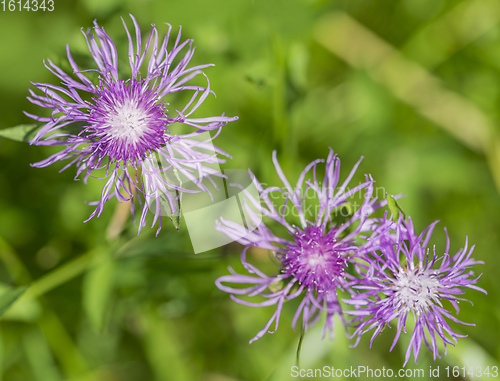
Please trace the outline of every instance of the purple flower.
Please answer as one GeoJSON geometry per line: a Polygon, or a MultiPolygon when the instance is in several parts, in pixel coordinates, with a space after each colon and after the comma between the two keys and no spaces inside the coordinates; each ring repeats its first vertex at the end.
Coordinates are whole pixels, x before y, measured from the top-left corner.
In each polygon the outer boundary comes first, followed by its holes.
{"type": "Polygon", "coordinates": [[[348,312],[355,316],[352,322],[357,322],[357,328],[353,335],[358,337],[355,345],[358,345],[361,335],[375,328],[370,344],[386,325],[390,327],[393,320],[397,320],[396,334],[390,350],[396,345],[402,331],[407,332],[407,315],[413,315],[414,326],[406,353],[404,366],[408,362],[412,351],[416,363],[423,341],[433,353],[434,359],[439,358],[437,340],[442,340],[446,351],[447,344],[455,345],[458,337],[466,337],[453,331],[448,324],[447,319],[461,324],[472,325],[460,321],[451,314],[442,303],[443,299],[448,300],[459,314],[458,301],[466,300],[457,296],[464,294],[463,287],[487,292],[475,285],[478,279],[470,269],[473,265],[484,263],[471,258],[474,246],[469,249],[467,239],[464,247],[450,258],[449,251],[450,242],[446,232],[446,249],[442,256],[430,252],[427,246],[437,221],[428,226],[420,235],[416,235],[411,218],[406,221],[401,217],[397,223],[383,219],[381,226],[385,225],[386,229],[379,229],[379,237],[384,243],[378,250],[365,254],[365,262],[357,263],[356,268],[363,281],[363,285],[356,285],[352,287],[365,291],[345,302],[355,305],[359,310],[348,312]]]}
{"type": "Polygon", "coordinates": [[[153,225],[159,220],[159,231],[161,227],[161,197],[167,197],[171,210],[175,210],[175,198],[168,190],[188,191],[164,175],[167,170],[176,171],[195,183],[200,191],[207,190],[201,180],[204,176],[221,175],[205,165],[223,162],[217,154],[229,155],[211,145],[211,140],[219,133],[222,126],[238,118],[222,116],[195,118],[191,116],[211,92],[208,80],[202,70],[212,64],[187,67],[195,51],[191,40],[181,41],[180,30],[171,49],[167,48],[171,29],[171,25],[162,43],[154,26],[144,46],[137,20],[130,14],[135,27],[135,43],[122,19],[128,38],[128,59],[130,68],[119,68],[117,50],[112,40],[94,20],[94,34],[84,33],[90,53],[98,69],[80,70],[67,47],[67,57],[73,72],[70,76],[49,60],[44,66],[61,80],[61,86],[43,83],[32,83],[42,94],[38,95],[31,89],[28,101],[53,111],[50,118],[26,114],[43,124],[31,143],[38,145],[63,145],[65,149],[32,166],[44,167],[61,160],[70,160],[63,170],[74,164],[78,167],[76,178],[82,175],[85,183],[89,177],[107,178],[96,209],[89,218],[100,215],[107,200],[115,197],[121,202],[131,200],[139,191],[145,199],[139,229],[143,228],[150,200],[156,201],[157,206],[153,225]],[[175,113],[169,113],[167,102],[169,95],[183,90],[193,91],[192,97],[182,110],[175,113]],[[168,129],[175,123],[181,123],[191,127],[191,133],[173,134],[168,129]],[[187,85],[189,81],[200,74],[204,75],[208,83],[207,87],[187,85]],[[97,83],[92,82],[84,72],[95,72],[98,76],[97,83]],[[197,135],[207,131],[216,131],[215,135],[201,138],[197,135]],[[124,80],[119,73],[128,72],[129,77],[124,80]],[[160,169],[159,161],[166,164],[160,169]]]}
{"type": "Polygon", "coordinates": [[[346,271],[348,263],[368,249],[368,244],[359,245],[357,238],[362,231],[367,218],[381,203],[375,204],[376,198],[372,198],[374,180],[366,175],[366,181],[350,189],[346,189],[361,160],[355,166],[345,181],[339,186],[340,161],[331,150],[326,162],[324,179],[321,185],[317,178],[317,164],[325,160],[318,159],[309,164],[301,174],[295,187],[293,189],[279,166],[274,152],[273,159],[277,172],[284,185],[284,189],[273,187],[264,188],[259,182],[255,181],[263,204],[246,192],[245,210],[256,229],[251,231],[236,223],[221,219],[217,229],[246,246],[241,255],[242,264],[250,275],[237,274],[231,269],[232,275],[222,276],[216,280],[217,287],[230,294],[231,298],[237,302],[247,306],[262,307],[276,305],[276,310],[265,326],[250,342],[257,340],[264,335],[274,321],[275,325],[273,332],[277,329],[283,305],[286,301],[297,298],[302,299],[291,324],[294,328],[302,313],[302,325],[304,330],[317,321],[323,311],[327,314],[323,334],[328,330],[333,338],[333,317],[337,312],[343,320],[342,311],[337,294],[338,290],[349,290],[349,283],[354,279],[346,271]],[[253,246],[271,250],[278,264],[277,274],[267,275],[246,260],[247,249],[253,246]],[[335,220],[350,197],[364,190],[361,206],[341,223],[335,220]],[[286,228],[285,238],[278,237],[264,224],[260,222],[257,212],[286,228]],[[281,196],[285,200],[280,209],[276,207],[271,199],[275,195],[281,196]],[[265,301],[253,302],[237,298],[245,295],[250,298],[259,295],[265,301]],[[291,224],[292,214],[296,214],[300,227],[291,224]],[[312,170],[313,179],[305,180],[307,174],[312,170]],[[315,208],[311,208],[312,199],[316,201],[315,208]]]}

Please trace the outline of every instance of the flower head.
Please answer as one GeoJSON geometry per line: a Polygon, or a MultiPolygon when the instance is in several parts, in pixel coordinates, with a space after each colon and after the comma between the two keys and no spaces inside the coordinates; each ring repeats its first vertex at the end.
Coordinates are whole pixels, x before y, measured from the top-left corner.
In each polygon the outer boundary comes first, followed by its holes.
{"type": "Polygon", "coordinates": [[[290,277],[296,279],[301,284],[305,284],[313,290],[317,292],[326,292],[332,289],[335,289],[337,285],[345,275],[345,270],[347,266],[347,257],[352,251],[351,245],[337,245],[337,240],[335,237],[335,230],[331,230],[325,233],[318,226],[308,226],[303,232],[300,228],[296,228],[296,234],[292,237],[293,241],[285,247],[284,254],[280,253],[281,262],[284,267],[282,272],[290,277]]]}
{"type": "MultiPolygon", "coordinates": [[[[191,116],[211,92],[208,80],[202,70],[211,64],[187,67],[195,51],[191,40],[181,41],[180,30],[172,48],[168,49],[171,26],[162,43],[154,26],[144,46],[138,22],[130,15],[135,27],[135,44],[124,21],[123,22],[128,39],[128,56],[130,77],[124,79],[119,73],[126,71],[118,66],[118,52],[112,40],[94,20],[93,32],[83,33],[97,68],[85,70],[79,69],[67,46],[67,57],[73,72],[71,76],[49,60],[44,65],[61,80],[61,85],[33,83],[43,94],[39,95],[31,90],[28,100],[37,105],[52,110],[50,118],[26,114],[43,124],[31,143],[38,145],[63,145],[65,149],[32,166],[44,167],[61,160],[70,160],[65,169],[73,164],[77,166],[77,177],[83,174],[83,180],[101,175],[97,173],[101,168],[107,180],[96,209],[89,218],[101,214],[106,201],[115,196],[120,202],[131,200],[139,191],[145,198],[139,229],[143,227],[150,200],[155,200],[158,206],[162,197],[167,197],[171,211],[176,208],[175,198],[168,190],[188,191],[164,175],[166,171],[175,170],[194,182],[201,191],[207,190],[201,180],[204,176],[221,175],[205,165],[222,162],[218,154],[228,155],[211,145],[211,140],[219,133],[222,126],[238,118],[222,116],[195,118],[191,116]],[[193,94],[190,100],[181,111],[169,112],[167,100],[170,94],[190,90],[193,94]],[[169,130],[174,123],[180,123],[193,128],[190,133],[174,134],[169,130]],[[206,77],[208,87],[195,86],[186,84],[200,73],[206,77]],[[97,72],[98,78],[95,84],[84,72],[97,72]],[[215,136],[200,138],[200,133],[216,130],[215,136]],[[158,160],[165,164],[161,169],[158,160]]],[[[156,208],[154,224],[158,221],[161,229],[161,210],[156,208]]]]}
{"type": "Polygon", "coordinates": [[[446,345],[457,343],[457,338],[467,336],[453,332],[446,319],[462,324],[471,325],[460,321],[447,310],[441,301],[448,300],[458,313],[459,309],[458,302],[464,300],[458,296],[464,294],[464,287],[486,292],[475,285],[478,279],[470,269],[474,265],[484,263],[471,258],[474,246],[468,249],[468,243],[453,256],[449,255],[450,242],[448,236],[445,251],[442,256],[430,252],[427,246],[437,221],[428,226],[421,234],[417,236],[410,218],[406,221],[401,217],[397,223],[387,220],[381,222],[387,229],[379,229],[385,237],[385,244],[365,255],[365,262],[355,266],[363,279],[362,284],[353,287],[364,291],[347,302],[358,307],[358,311],[351,311],[357,324],[357,328],[353,336],[357,336],[359,341],[361,335],[375,328],[371,341],[379,334],[386,325],[390,327],[392,321],[397,320],[396,334],[391,349],[396,345],[402,331],[407,332],[407,317],[413,315],[414,327],[406,353],[404,365],[408,362],[412,351],[416,363],[423,341],[433,353],[434,359],[439,358],[437,340],[442,340],[446,352],[446,345]]]}
{"type": "Polygon", "coordinates": [[[241,255],[242,264],[250,275],[237,274],[231,269],[232,275],[222,276],[215,282],[218,288],[231,294],[232,299],[241,304],[258,307],[277,305],[276,310],[265,326],[251,341],[256,340],[264,335],[274,321],[276,331],[284,302],[297,298],[302,299],[291,324],[294,328],[302,313],[302,324],[304,331],[319,318],[322,311],[326,312],[326,321],[323,332],[329,329],[333,336],[333,316],[338,313],[342,318],[342,311],[337,294],[338,289],[349,291],[352,277],[346,270],[348,263],[368,249],[368,244],[360,244],[357,240],[373,210],[380,206],[372,196],[373,190],[373,180],[367,175],[364,182],[350,189],[346,189],[360,162],[357,163],[345,181],[339,186],[340,170],[340,160],[330,151],[325,167],[325,175],[322,184],[318,182],[316,171],[317,164],[325,160],[318,159],[308,165],[299,177],[296,187],[292,188],[276,160],[276,152],[274,152],[273,159],[277,172],[284,185],[284,189],[273,187],[265,188],[256,180],[256,185],[263,203],[256,199],[246,192],[245,211],[256,226],[255,230],[250,231],[236,223],[221,219],[218,229],[246,246],[241,255]],[[271,250],[278,264],[277,274],[267,275],[246,260],[247,249],[253,246],[271,250]],[[340,223],[333,217],[348,201],[355,193],[364,191],[363,200],[360,207],[340,223]],[[287,232],[284,237],[277,236],[263,223],[258,224],[259,220],[255,211],[283,226],[287,232]],[[305,195],[312,194],[317,203],[314,213],[310,212],[305,195]],[[236,298],[241,295],[263,297],[264,301],[256,303],[236,298]],[[287,201],[278,209],[271,199],[272,194],[277,194],[287,201]],[[296,226],[289,222],[294,212],[297,216],[301,226],[296,226]],[[304,180],[311,170],[313,179],[304,180]],[[246,285],[243,289],[233,285],[246,285]]]}

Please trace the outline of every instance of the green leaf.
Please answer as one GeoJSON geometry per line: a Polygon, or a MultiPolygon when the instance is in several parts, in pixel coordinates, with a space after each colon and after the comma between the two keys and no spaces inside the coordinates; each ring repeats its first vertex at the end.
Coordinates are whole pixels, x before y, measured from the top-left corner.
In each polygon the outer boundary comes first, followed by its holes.
{"type": "MultiPolygon", "coordinates": [[[[86,274],[83,284],[83,307],[92,327],[96,332],[100,332],[104,325],[105,317],[109,304],[114,286],[114,276],[115,264],[111,257],[98,264],[86,274]]],[[[97,251],[96,256],[108,254],[106,253],[97,251]]],[[[99,263],[99,258],[95,258],[99,263]]]]}
{"type": "Polygon", "coordinates": [[[172,319],[163,319],[159,317],[155,309],[150,307],[146,310],[143,310],[141,314],[144,319],[145,332],[143,338],[144,347],[148,362],[157,380],[176,380],[180,381],[197,379],[199,376],[199,369],[190,362],[185,349],[185,339],[181,332],[180,328],[181,324],[172,319]]]}
{"type": "Polygon", "coordinates": [[[398,221],[401,213],[402,217],[403,215],[403,219],[406,219],[406,215],[395,199],[392,195],[386,194],[387,204],[388,207],[393,217],[393,221],[398,221]]]}
{"type": "Polygon", "coordinates": [[[24,124],[13,127],[2,129],[0,131],[0,137],[2,137],[17,141],[24,142],[28,142],[35,136],[38,131],[43,125],[37,124],[24,124]]]}
{"type": "Polygon", "coordinates": [[[300,356],[303,340],[305,332],[304,325],[302,324],[301,332],[297,348],[296,355],[296,366],[299,367],[300,360],[300,356]]]}
{"type": "Polygon", "coordinates": [[[162,206],[165,210],[169,218],[172,222],[177,231],[179,231],[180,225],[181,214],[180,213],[180,205],[182,193],[176,190],[173,190],[174,196],[176,198],[174,202],[176,210],[174,212],[171,208],[168,198],[164,195],[160,195],[160,198],[162,206]]]}
{"type": "MultiPolygon", "coordinates": [[[[43,124],[24,124],[13,127],[5,128],[0,130],[0,137],[2,137],[17,141],[24,142],[28,142],[34,138],[36,134],[43,126],[43,124]]],[[[57,133],[65,133],[74,135],[78,135],[82,129],[86,122],[75,122],[63,127],[62,127],[57,130],[57,133]]]]}
{"type": "MultiPolygon", "coordinates": [[[[349,202],[347,202],[339,207],[338,207],[333,210],[331,215],[332,219],[332,224],[335,224],[336,226],[340,226],[350,220],[354,214],[354,209],[353,205],[349,202]]],[[[350,231],[351,227],[350,225],[345,231],[346,234],[350,231]]]]}
{"type": "Polygon", "coordinates": [[[340,225],[350,220],[354,214],[354,209],[351,203],[347,202],[335,210],[334,209],[335,214],[333,219],[336,223],[340,225]]]}
{"type": "Polygon", "coordinates": [[[11,308],[8,309],[2,317],[3,320],[8,321],[16,321],[28,323],[32,323],[36,321],[40,316],[42,312],[42,308],[39,301],[35,298],[23,298],[23,300],[18,303],[14,303],[11,308]]]}
{"type": "Polygon", "coordinates": [[[37,329],[30,329],[22,336],[22,343],[26,354],[27,362],[31,368],[33,373],[34,379],[38,381],[57,381],[62,380],[62,377],[54,359],[50,348],[44,335],[37,329]]]}
{"type": "MultiPolygon", "coordinates": [[[[166,214],[172,222],[178,232],[180,227],[181,213],[180,213],[182,193],[177,190],[171,190],[170,192],[174,198],[175,210],[172,210],[168,199],[166,195],[161,195],[160,197],[162,209],[166,212],[166,214]]],[[[166,172],[165,175],[169,181],[174,183],[180,186],[182,183],[178,171],[174,168],[173,170],[175,178],[176,179],[172,179],[166,172]]]]}
{"type": "Polygon", "coordinates": [[[0,316],[2,316],[12,305],[27,289],[29,287],[18,287],[20,288],[13,289],[6,292],[0,296],[0,316]]]}

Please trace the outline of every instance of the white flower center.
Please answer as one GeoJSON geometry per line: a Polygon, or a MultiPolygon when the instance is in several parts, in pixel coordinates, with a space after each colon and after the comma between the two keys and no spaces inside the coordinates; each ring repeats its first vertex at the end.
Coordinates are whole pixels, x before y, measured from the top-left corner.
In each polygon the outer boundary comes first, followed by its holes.
{"type": "Polygon", "coordinates": [[[307,261],[307,265],[309,269],[314,269],[317,265],[324,266],[326,263],[324,255],[322,255],[318,252],[315,252],[308,255],[306,261],[307,261]]]}
{"type": "Polygon", "coordinates": [[[113,138],[125,140],[129,143],[138,143],[148,128],[148,123],[149,115],[145,110],[138,108],[136,102],[128,100],[125,104],[115,108],[110,112],[107,121],[109,128],[108,133],[113,136],[113,138]]]}
{"type": "Polygon", "coordinates": [[[412,311],[418,313],[425,311],[433,302],[439,302],[439,293],[440,283],[432,271],[422,271],[418,268],[405,270],[401,269],[394,282],[393,288],[397,302],[398,308],[408,311],[412,311]]]}

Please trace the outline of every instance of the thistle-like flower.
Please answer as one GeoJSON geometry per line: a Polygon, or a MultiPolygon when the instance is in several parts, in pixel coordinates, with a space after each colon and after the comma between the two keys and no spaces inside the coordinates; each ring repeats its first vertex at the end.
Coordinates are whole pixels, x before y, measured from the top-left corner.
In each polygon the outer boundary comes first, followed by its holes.
{"type": "Polygon", "coordinates": [[[236,223],[221,219],[217,229],[246,246],[241,255],[242,264],[250,275],[237,274],[231,269],[232,275],[223,276],[216,280],[217,287],[230,294],[231,298],[237,302],[247,306],[261,307],[277,305],[275,312],[265,326],[250,342],[254,341],[262,337],[274,321],[276,331],[283,305],[286,301],[297,298],[302,299],[291,324],[294,328],[302,313],[302,326],[304,330],[318,320],[322,311],[326,312],[326,322],[323,329],[323,335],[328,330],[333,338],[333,316],[338,313],[343,320],[342,310],[337,294],[338,290],[348,289],[348,283],[354,279],[346,272],[348,263],[368,249],[368,244],[358,245],[357,237],[362,231],[367,218],[380,204],[375,204],[377,198],[372,198],[374,181],[367,175],[364,182],[350,189],[347,188],[361,160],[355,166],[345,181],[339,187],[340,160],[330,151],[325,167],[325,176],[321,185],[316,176],[317,164],[325,161],[319,158],[308,165],[299,177],[296,187],[292,188],[279,165],[274,151],[273,160],[278,174],[284,185],[284,190],[277,187],[264,188],[259,182],[255,181],[262,203],[246,192],[245,210],[256,229],[251,231],[236,223]],[[253,246],[271,250],[278,264],[277,274],[267,275],[246,260],[247,249],[253,246]],[[364,191],[363,200],[359,208],[339,223],[334,218],[348,202],[349,198],[357,193],[364,191]],[[275,235],[258,217],[256,212],[282,225],[289,233],[283,238],[275,235]],[[251,297],[259,295],[265,299],[261,302],[252,302],[235,297],[244,295],[251,297]],[[271,199],[275,194],[286,200],[284,204],[277,208],[271,199]],[[314,211],[307,204],[305,195],[312,195],[316,203],[314,211]],[[301,226],[295,226],[289,222],[293,213],[297,216],[301,226]],[[312,169],[313,179],[305,180],[307,175],[312,169]],[[234,285],[246,285],[243,289],[234,285]]]}
{"type": "Polygon", "coordinates": [[[407,332],[407,317],[413,314],[414,326],[406,353],[404,365],[408,362],[412,351],[416,363],[423,341],[433,353],[434,360],[439,357],[437,339],[442,341],[446,352],[447,344],[455,345],[457,338],[466,336],[453,331],[446,320],[467,325],[475,325],[462,322],[452,315],[443,304],[442,300],[448,300],[458,315],[460,301],[466,300],[457,296],[464,294],[463,287],[487,292],[475,285],[478,279],[470,269],[474,265],[484,263],[471,258],[474,246],[469,249],[467,239],[464,247],[453,256],[449,256],[450,242],[446,232],[446,248],[442,256],[430,252],[427,246],[438,220],[428,226],[420,235],[416,234],[411,218],[405,221],[401,216],[397,223],[384,219],[381,225],[385,225],[386,229],[380,229],[383,244],[376,250],[365,255],[365,261],[357,263],[356,268],[364,283],[352,287],[364,291],[346,302],[354,305],[359,309],[348,312],[354,316],[353,322],[358,324],[353,336],[357,336],[356,346],[362,335],[375,328],[370,344],[386,326],[390,327],[392,321],[397,321],[396,334],[390,349],[392,350],[398,341],[402,331],[407,332]]]}
{"type": "Polygon", "coordinates": [[[175,198],[168,190],[188,191],[164,175],[167,170],[175,170],[196,184],[200,191],[206,190],[201,180],[204,176],[221,175],[204,165],[223,162],[217,154],[229,155],[211,145],[211,140],[219,133],[222,126],[238,118],[222,116],[195,118],[191,116],[211,92],[209,82],[202,70],[212,64],[187,67],[194,53],[193,40],[181,41],[180,30],[171,49],[167,47],[172,26],[161,43],[155,25],[143,46],[140,28],[134,17],[130,15],[135,27],[135,44],[124,21],[123,22],[128,39],[128,53],[129,69],[120,68],[117,50],[112,40],[94,20],[93,32],[83,32],[90,52],[96,64],[96,69],[80,70],[67,47],[67,57],[73,73],[68,74],[49,60],[44,63],[47,69],[61,80],[61,85],[33,83],[43,94],[39,95],[30,89],[28,101],[53,111],[50,117],[27,115],[43,124],[31,143],[37,145],[63,145],[65,149],[32,166],[44,167],[61,160],[70,160],[63,170],[76,163],[77,168],[76,180],[82,174],[84,182],[90,177],[101,177],[108,178],[95,210],[89,218],[100,215],[107,200],[116,197],[120,202],[130,200],[139,193],[145,198],[139,228],[143,228],[150,200],[157,201],[157,206],[153,226],[159,220],[159,230],[161,226],[161,197],[167,197],[171,210],[176,208],[175,198]],[[193,91],[192,97],[182,110],[172,114],[167,108],[169,95],[185,90],[193,91]],[[173,134],[168,130],[176,122],[191,127],[191,132],[183,134],[173,134]],[[189,81],[201,73],[207,80],[207,87],[187,85],[189,81]],[[197,135],[207,131],[216,131],[215,136],[198,139],[197,135]],[[84,72],[97,72],[98,79],[95,84],[84,72]],[[122,78],[121,73],[128,71],[129,78],[122,78]],[[161,169],[158,160],[165,164],[161,169]]]}

